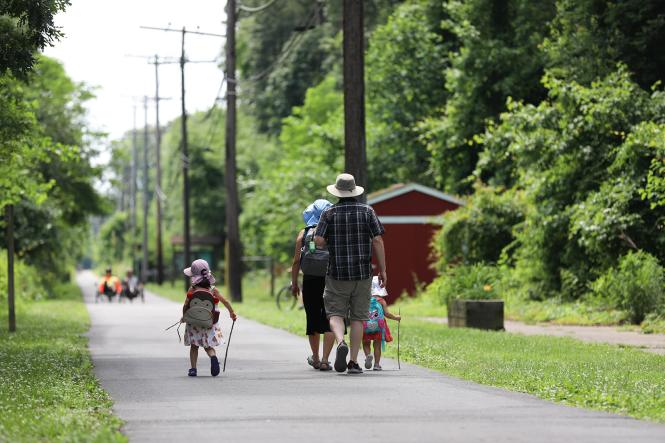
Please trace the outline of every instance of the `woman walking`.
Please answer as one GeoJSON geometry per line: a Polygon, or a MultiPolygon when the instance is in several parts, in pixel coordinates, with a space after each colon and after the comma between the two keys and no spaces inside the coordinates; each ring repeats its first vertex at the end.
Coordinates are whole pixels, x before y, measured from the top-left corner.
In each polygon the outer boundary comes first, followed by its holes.
{"type": "MultiPolygon", "coordinates": [[[[327,371],[332,369],[329,358],[335,340],[330,328],[323,302],[323,294],[325,286],[325,276],[316,276],[303,274],[303,282],[302,293],[307,322],[306,332],[308,336],[312,354],[307,359],[308,363],[315,369],[327,371]],[[320,340],[321,333],[324,335],[322,357],[319,356],[320,340]]],[[[298,277],[300,269],[301,254],[311,241],[313,246],[313,238],[321,213],[333,204],[326,200],[318,199],[304,210],[303,217],[305,228],[299,232],[295,242],[295,250],[291,272],[291,288],[295,297],[301,292],[298,283],[298,277]]]]}

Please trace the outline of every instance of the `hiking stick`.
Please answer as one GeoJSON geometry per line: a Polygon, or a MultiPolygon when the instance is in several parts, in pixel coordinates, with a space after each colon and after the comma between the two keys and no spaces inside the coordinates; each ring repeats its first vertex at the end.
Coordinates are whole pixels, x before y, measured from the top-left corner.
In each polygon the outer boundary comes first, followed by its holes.
{"type": "Polygon", "coordinates": [[[181,336],[179,330],[181,323],[182,325],[182,320],[180,320],[177,322],[165,329],[165,331],[167,331],[177,325],[178,325],[178,328],[176,330],[179,338],[179,342],[181,342],[181,336]]]}
{"type": "Polygon", "coordinates": [[[167,331],[175,326],[180,324],[181,322],[181,320],[178,321],[172,325],[165,329],[165,331],[167,331]]]}
{"type": "Polygon", "coordinates": [[[400,321],[398,321],[398,327],[397,354],[398,370],[401,370],[400,357],[400,333],[401,313],[401,308],[398,308],[398,315],[400,315],[400,321]]]}
{"type": "Polygon", "coordinates": [[[227,343],[227,347],[225,353],[223,368],[223,372],[225,372],[225,369],[227,360],[228,352],[232,335],[233,330],[236,320],[233,320],[232,325],[232,327],[229,334],[229,338],[227,343]]]}

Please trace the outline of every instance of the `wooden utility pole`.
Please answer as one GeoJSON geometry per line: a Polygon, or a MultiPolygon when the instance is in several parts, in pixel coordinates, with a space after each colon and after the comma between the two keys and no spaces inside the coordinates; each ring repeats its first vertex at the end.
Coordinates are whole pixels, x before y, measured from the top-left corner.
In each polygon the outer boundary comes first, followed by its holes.
{"type": "MultiPolygon", "coordinates": [[[[184,26],[180,31],[175,29],[145,26],[139,26],[143,29],[171,32],[181,32],[181,54],[179,62],[181,70],[181,148],[182,164],[183,186],[183,211],[184,225],[183,229],[184,251],[184,265],[188,267],[191,263],[191,248],[189,195],[190,194],[189,183],[189,176],[188,171],[189,167],[187,125],[187,117],[185,101],[185,67],[186,63],[193,63],[185,58],[185,37],[187,33],[215,37],[224,37],[224,35],[197,31],[187,31],[184,26]]],[[[185,277],[185,289],[189,288],[189,279],[185,277]]],[[[211,61],[192,62],[195,63],[210,63],[211,61]]]]}
{"type": "MultiPolygon", "coordinates": [[[[185,66],[186,62],[185,55],[185,42],[186,28],[182,27],[181,52],[180,62],[181,72],[181,133],[182,155],[183,194],[184,226],[183,238],[184,242],[184,266],[189,266],[191,263],[191,243],[190,230],[189,183],[189,176],[188,172],[189,166],[187,129],[187,118],[185,100],[185,66]]],[[[185,278],[185,288],[189,288],[189,279],[185,278]]]]}
{"type": "Polygon", "coordinates": [[[233,301],[242,302],[242,278],[241,259],[242,255],[241,248],[238,218],[239,208],[236,175],[236,130],[237,126],[236,115],[235,39],[236,12],[236,0],[228,0],[226,8],[227,23],[226,38],[226,51],[225,70],[227,86],[227,99],[225,145],[225,182],[227,194],[226,207],[226,217],[227,229],[225,255],[226,270],[228,291],[233,301]]]}
{"type": "Polygon", "coordinates": [[[143,207],[142,252],[141,281],[145,284],[148,279],[148,220],[149,202],[148,149],[149,140],[148,131],[148,97],[144,96],[143,104],[144,110],[143,158],[143,207]]]}
{"type": "Polygon", "coordinates": [[[159,116],[159,104],[160,100],[159,91],[159,58],[156,54],[154,59],[155,71],[155,110],[156,122],[155,126],[156,138],[156,148],[155,152],[156,158],[156,183],[155,187],[156,191],[156,243],[157,265],[157,283],[161,285],[164,279],[163,253],[162,242],[162,211],[161,206],[162,196],[161,161],[161,132],[159,116]]]}
{"type": "Polygon", "coordinates": [[[130,254],[132,270],[136,273],[136,216],[137,186],[138,164],[137,130],[136,121],[136,106],[134,104],[133,110],[132,150],[131,174],[130,183],[130,254]]]}
{"type": "Polygon", "coordinates": [[[13,205],[10,204],[5,206],[6,235],[7,253],[7,268],[8,312],[8,327],[10,332],[16,332],[15,302],[14,268],[14,257],[15,253],[14,246],[14,226],[13,205]]]}
{"type": "MultiPolygon", "coordinates": [[[[343,61],[344,95],[345,141],[345,172],[352,174],[355,178],[356,184],[367,188],[367,169],[365,131],[364,76],[364,44],[363,21],[363,0],[343,0],[343,61]]],[[[365,202],[367,194],[363,194],[361,198],[365,202]]]]}

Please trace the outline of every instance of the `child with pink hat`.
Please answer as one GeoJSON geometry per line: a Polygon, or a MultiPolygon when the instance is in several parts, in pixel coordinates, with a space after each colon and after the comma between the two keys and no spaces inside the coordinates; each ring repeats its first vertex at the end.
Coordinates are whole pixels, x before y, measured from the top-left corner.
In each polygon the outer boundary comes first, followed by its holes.
{"type": "Polygon", "coordinates": [[[191,278],[191,285],[183,306],[183,317],[181,321],[187,323],[184,338],[184,346],[190,346],[190,359],[191,367],[188,372],[188,376],[197,376],[197,363],[199,347],[203,347],[211,361],[211,376],[217,376],[221,369],[214,348],[223,343],[222,330],[220,325],[218,305],[220,301],[227,309],[232,320],[236,320],[236,315],[229,301],[224,298],[214,286],[215,279],[206,260],[198,259],[193,262],[191,267],[184,269],[184,274],[191,278]],[[185,322],[187,311],[195,304],[204,299],[213,304],[213,319],[211,328],[185,322]]]}

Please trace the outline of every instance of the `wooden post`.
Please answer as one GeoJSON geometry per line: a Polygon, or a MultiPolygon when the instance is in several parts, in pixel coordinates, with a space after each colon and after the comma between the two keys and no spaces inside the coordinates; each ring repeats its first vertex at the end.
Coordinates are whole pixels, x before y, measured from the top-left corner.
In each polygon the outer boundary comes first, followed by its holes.
{"type": "Polygon", "coordinates": [[[149,184],[148,149],[148,105],[147,107],[148,97],[144,95],[144,100],[143,104],[144,110],[144,123],[143,146],[143,167],[142,174],[143,181],[142,185],[143,189],[143,194],[142,247],[142,257],[141,274],[140,276],[141,282],[145,284],[148,280],[148,223],[149,199],[149,184]]]}
{"type": "Polygon", "coordinates": [[[156,182],[155,186],[156,194],[156,243],[157,265],[157,282],[160,286],[164,280],[163,248],[162,243],[162,216],[161,201],[162,197],[161,160],[161,132],[159,114],[159,104],[160,100],[159,91],[159,60],[158,55],[155,55],[155,114],[156,122],[155,126],[156,140],[155,152],[156,158],[156,182]]]}
{"type": "Polygon", "coordinates": [[[239,207],[236,177],[236,89],[235,66],[235,42],[236,0],[228,0],[226,10],[227,20],[226,43],[226,67],[227,97],[225,147],[225,182],[227,194],[226,207],[227,239],[227,246],[225,260],[228,279],[228,290],[233,301],[242,302],[242,287],[241,248],[238,218],[239,207]]]}
{"type": "MultiPolygon", "coordinates": [[[[187,118],[185,100],[185,66],[186,62],[185,55],[185,40],[186,30],[183,26],[182,31],[181,56],[180,60],[181,74],[181,132],[182,154],[183,192],[184,228],[183,226],[184,254],[184,266],[188,267],[191,263],[190,217],[189,198],[189,181],[188,170],[189,166],[188,149],[187,122],[187,118]]],[[[185,290],[189,289],[189,279],[185,277],[185,290]]]]}
{"type": "MultiPolygon", "coordinates": [[[[364,45],[363,22],[363,0],[343,0],[343,65],[344,87],[345,150],[345,171],[355,177],[356,184],[367,188],[367,169],[365,135],[364,73],[364,45]]],[[[360,198],[363,202],[367,200],[364,193],[360,198]]]]}
{"type": "Polygon", "coordinates": [[[7,273],[8,305],[8,326],[10,332],[16,332],[15,303],[14,267],[14,226],[13,205],[5,205],[6,227],[7,256],[8,260],[7,273]]]}

